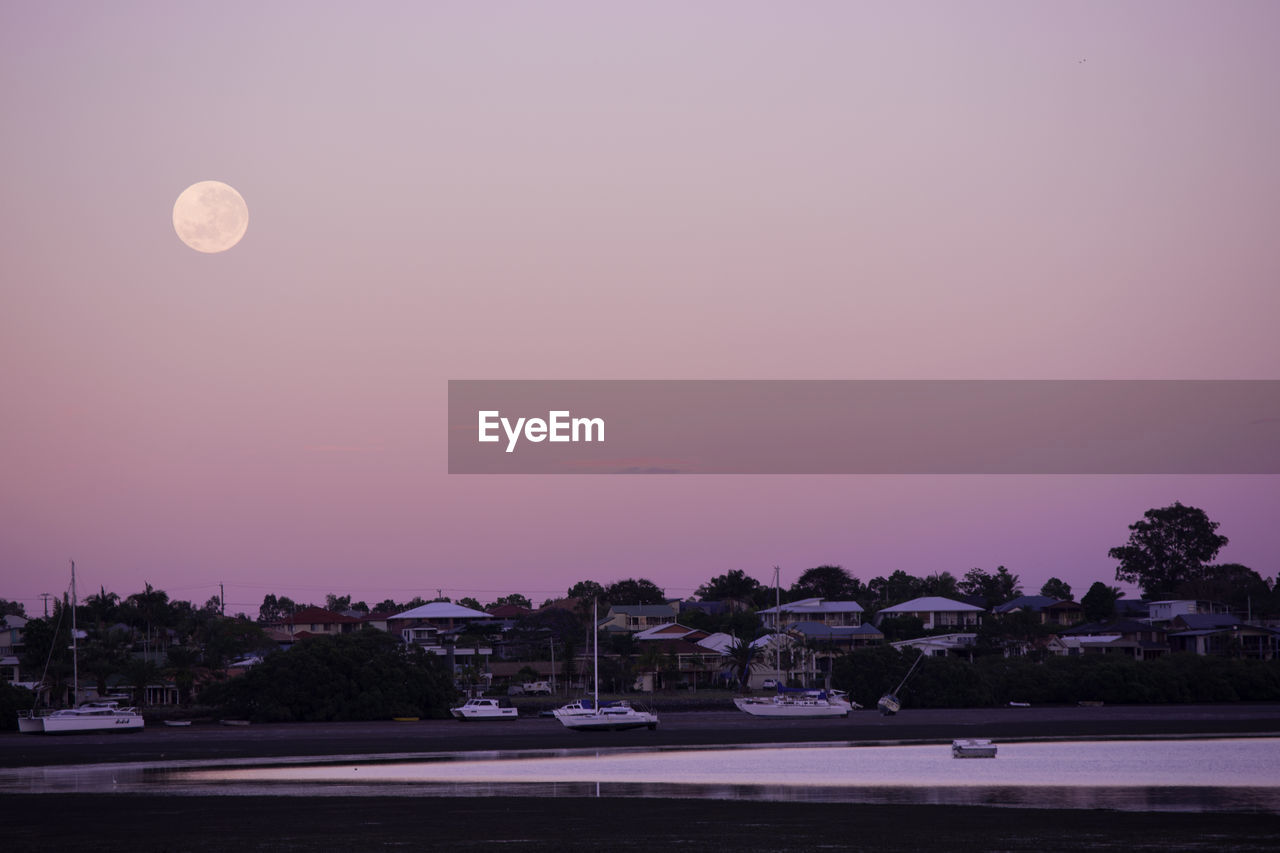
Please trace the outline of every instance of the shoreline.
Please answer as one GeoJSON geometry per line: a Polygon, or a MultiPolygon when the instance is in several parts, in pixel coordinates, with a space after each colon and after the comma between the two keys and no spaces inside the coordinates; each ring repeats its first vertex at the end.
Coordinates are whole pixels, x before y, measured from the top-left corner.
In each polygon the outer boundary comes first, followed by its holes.
{"type": "MultiPolygon", "coordinates": [[[[603,796],[480,796],[326,795],[322,796],[43,792],[6,793],[6,851],[38,851],[56,846],[135,853],[238,850],[341,851],[415,847],[455,851],[510,850],[515,845],[543,850],[637,852],[675,846],[711,853],[829,848],[914,853],[930,847],[962,852],[1067,850],[1125,853],[1177,850],[1259,853],[1280,848],[1280,815],[1254,812],[1181,812],[1022,807],[1007,799],[972,806],[610,796],[603,796]]],[[[423,753],[493,753],[566,749],[748,747],[772,743],[934,742],[969,736],[1030,740],[1280,735],[1280,704],[1129,707],[908,710],[888,719],[864,710],[845,720],[767,720],[736,712],[665,712],[657,732],[576,733],[546,718],[475,724],[441,720],[406,722],[257,724],[246,726],[151,727],[139,733],[47,736],[0,735],[0,767],[65,767],[70,764],[173,761],[318,761],[356,754],[376,760],[423,753]]]]}
{"type": "Polygon", "coordinates": [[[846,719],[784,720],[754,717],[735,710],[661,712],[659,729],[622,732],[572,732],[550,719],[524,718],[507,721],[467,722],[448,720],[252,724],[247,726],[223,726],[212,723],[181,727],[149,726],[142,732],[58,735],[0,734],[0,767],[45,766],[97,763],[230,759],[288,759],[350,755],[374,756],[431,753],[508,752],[586,748],[683,748],[812,743],[879,744],[945,742],[962,736],[1014,740],[1109,739],[1165,737],[1226,737],[1246,735],[1280,735],[1280,703],[1247,704],[906,710],[890,718],[871,710],[856,711],[846,719]]]}

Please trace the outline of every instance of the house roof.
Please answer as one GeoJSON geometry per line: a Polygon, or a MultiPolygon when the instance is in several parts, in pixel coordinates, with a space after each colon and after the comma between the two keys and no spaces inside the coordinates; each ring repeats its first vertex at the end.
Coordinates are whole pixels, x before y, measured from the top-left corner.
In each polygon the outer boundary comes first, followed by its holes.
{"type": "Polygon", "coordinates": [[[773,613],[780,609],[782,613],[803,614],[808,613],[863,612],[863,608],[855,601],[828,601],[821,598],[810,598],[783,604],[779,607],[769,608],[758,611],[760,614],[773,613]]]}
{"type": "Polygon", "coordinates": [[[400,613],[388,618],[399,620],[412,619],[444,619],[473,618],[486,619],[490,618],[490,614],[448,602],[432,602],[400,613]]]}
{"type": "Polygon", "coordinates": [[[696,640],[697,644],[711,650],[723,653],[736,644],[736,638],[729,634],[721,632],[717,632],[696,640]]]}
{"type": "Polygon", "coordinates": [[[882,609],[879,613],[945,612],[981,612],[984,608],[943,597],[931,596],[918,598],[882,609]]]}
{"type": "Polygon", "coordinates": [[[868,624],[857,626],[832,626],[818,622],[806,621],[796,623],[791,626],[791,630],[799,632],[812,639],[848,639],[856,636],[877,637],[883,637],[883,633],[872,625],[868,624]]]}
{"type": "Polygon", "coordinates": [[[1048,606],[1059,603],[1058,599],[1047,596],[1025,596],[1020,596],[993,608],[993,613],[1006,613],[1021,609],[1033,612],[1038,612],[1048,606]]]}
{"type": "Polygon", "coordinates": [[[707,636],[707,632],[676,623],[667,623],[648,628],[633,635],[636,640],[678,639],[684,638],[694,641],[707,636]]]}
{"type": "Polygon", "coordinates": [[[631,616],[675,617],[676,613],[670,605],[637,605],[612,605],[609,611],[610,615],[621,614],[631,616]]]}
{"type": "Polygon", "coordinates": [[[1227,628],[1240,625],[1243,621],[1229,614],[1220,613],[1216,614],[1188,613],[1177,615],[1174,621],[1180,622],[1189,629],[1198,630],[1227,628]]]}

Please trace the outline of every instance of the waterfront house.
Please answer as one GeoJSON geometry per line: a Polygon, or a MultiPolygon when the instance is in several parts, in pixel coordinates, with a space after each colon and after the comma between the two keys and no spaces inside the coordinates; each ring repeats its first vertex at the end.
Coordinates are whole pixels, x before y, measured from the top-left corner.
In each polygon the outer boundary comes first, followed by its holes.
{"type": "Polygon", "coordinates": [[[814,597],[786,603],[757,612],[765,628],[771,630],[785,629],[789,625],[801,622],[811,622],[834,626],[855,627],[862,624],[863,607],[855,601],[837,601],[814,597]]]}
{"type": "Polygon", "coordinates": [[[1280,632],[1272,628],[1249,624],[1228,613],[1183,613],[1174,617],[1168,627],[1168,640],[1172,650],[1189,652],[1199,655],[1216,655],[1268,660],[1275,658],[1280,650],[1280,632]]]}
{"type": "Polygon", "coordinates": [[[949,656],[960,657],[972,662],[977,633],[959,632],[939,635],[934,635],[894,642],[889,645],[900,651],[909,648],[918,650],[921,654],[932,657],[944,657],[949,656]]]}
{"type": "Polygon", "coordinates": [[[285,631],[292,637],[305,633],[309,635],[334,635],[342,633],[349,633],[358,629],[361,624],[361,619],[330,611],[317,607],[311,606],[284,615],[278,619],[262,623],[263,629],[285,631]]]}
{"type": "Polygon", "coordinates": [[[939,628],[958,628],[977,627],[981,622],[984,609],[978,606],[943,597],[932,596],[917,598],[879,610],[875,623],[882,626],[884,618],[896,618],[902,616],[914,616],[921,620],[925,630],[933,630],[939,628]]]}
{"type": "Polygon", "coordinates": [[[657,626],[674,623],[677,619],[676,609],[667,603],[659,605],[612,605],[607,613],[599,622],[597,626],[599,630],[607,632],[627,632],[636,633],[657,626]]]}

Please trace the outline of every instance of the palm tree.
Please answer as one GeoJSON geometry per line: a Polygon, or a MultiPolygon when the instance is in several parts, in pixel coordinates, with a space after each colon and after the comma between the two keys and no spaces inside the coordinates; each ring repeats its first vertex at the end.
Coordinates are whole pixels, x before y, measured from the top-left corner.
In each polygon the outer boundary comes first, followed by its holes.
{"type": "Polygon", "coordinates": [[[195,680],[195,668],[199,661],[200,656],[198,650],[185,646],[172,646],[167,651],[167,672],[172,677],[179,692],[179,702],[183,705],[188,705],[195,680]]]}
{"type": "Polygon", "coordinates": [[[752,671],[758,668],[762,665],[760,649],[749,642],[735,638],[735,643],[729,647],[725,653],[732,671],[739,683],[739,691],[745,693],[748,681],[752,671]]]}

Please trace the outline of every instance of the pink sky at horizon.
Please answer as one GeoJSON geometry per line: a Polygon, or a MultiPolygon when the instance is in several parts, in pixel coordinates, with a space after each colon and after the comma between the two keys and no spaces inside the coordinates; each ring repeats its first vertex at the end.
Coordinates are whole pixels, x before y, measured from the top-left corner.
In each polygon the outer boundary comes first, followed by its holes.
{"type": "Polygon", "coordinates": [[[446,380],[483,378],[1158,378],[1277,378],[1280,301],[1280,102],[1274,97],[1280,6],[1261,2],[672,4],[375,4],[365,7],[284,2],[203,8],[153,3],[10,5],[0,11],[0,152],[10,167],[0,217],[0,595],[39,613],[39,594],[65,588],[67,559],[76,559],[83,587],[133,593],[146,582],[200,604],[226,582],[229,608],[252,611],[267,592],[313,601],[331,592],[369,599],[524,593],[538,602],[581,580],[645,576],[679,595],[734,567],[766,581],[777,563],[787,584],[809,566],[837,562],[859,577],[1009,566],[1032,592],[1054,574],[1082,592],[1092,580],[1115,581],[1107,554],[1146,509],[1179,501],[1204,508],[1232,541],[1220,558],[1280,574],[1280,492],[1275,477],[449,477],[446,472],[446,380]],[[251,209],[247,236],[227,254],[202,256],[179,243],[168,217],[180,190],[206,178],[234,185],[251,209]]]}

